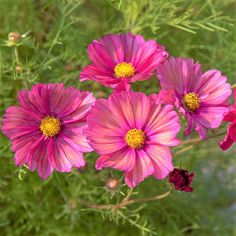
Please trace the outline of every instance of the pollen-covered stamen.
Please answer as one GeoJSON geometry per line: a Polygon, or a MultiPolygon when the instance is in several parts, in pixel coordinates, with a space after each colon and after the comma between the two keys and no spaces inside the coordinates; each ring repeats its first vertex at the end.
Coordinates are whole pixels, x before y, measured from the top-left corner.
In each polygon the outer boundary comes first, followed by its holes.
{"type": "Polygon", "coordinates": [[[185,106],[188,110],[193,111],[197,110],[200,106],[200,100],[197,94],[195,93],[192,92],[185,94],[183,98],[183,102],[185,106]]]}
{"type": "Polygon", "coordinates": [[[43,134],[47,137],[52,137],[56,135],[60,132],[61,128],[61,123],[59,119],[52,116],[47,116],[41,120],[40,129],[43,134]]]}
{"type": "Polygon", "coordinates": [[[134,76],[135,72],[135,70],[134,66],[130,63],[123,62],[118,64],[117,64],[114,69],[115,76],[118,78],[129,78],[133,76],[134,76]]]}
{"type": "Polygon", "coordinates": [[[132,129],[130,130],[126,133],[125,140],[129,147],[134,148],[140,148],[144,145],[145,141],[145,134],[142,130],[136,129],[132,129]]]}

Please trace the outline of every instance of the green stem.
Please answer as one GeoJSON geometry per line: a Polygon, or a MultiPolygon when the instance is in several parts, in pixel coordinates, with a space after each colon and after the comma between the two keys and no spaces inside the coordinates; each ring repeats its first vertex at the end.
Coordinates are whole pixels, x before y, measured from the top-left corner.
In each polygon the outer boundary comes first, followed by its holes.
{"type": "MultiPolygon", "coordinates": [[[[16,47],[15,45],[13,51],[14,49],[14,55],[16,63],[18,66],[21,66],[22,64],[20,61],[19,53],[17,45],[16,47]]],[[[28,88],[27,81],[25,80],[23,80],[24,88],[27,89],[28,88]]]]}
{"type": "Polygon", "coordinates": [[[83,200],[80,200],[80,203],[84,205],[89,208],[98,209],[104,209],[117,210],[121,208],[132,204],[139,203],[145,203],[162,199],[170,195],[171,191],[172,190],[170,190],[166,192],[166,193],[152,197],[150,197],[139,199],[128,199],[125,201],[121,201],[123,202],[113,205],[99,205],[91,204],[83,200]]]}
{"type": "Polygon", "coordinates": [[[132,218],[126,216],[120,211],[118,211],[118,214],[123,218],[129,222],[130,224],[135,226],[143,231],[149,233],[153,233],[151,234],[156,235],[158,234],[154,231],[144,226],[140,225],[135,221],[131,219],[132,218]]]}
{"type": "Polygon", "coordinates": [[[123,200],[122,202],[124,202],[128,201],[130,197],[132,194],[133,188],[131,188],[130,190],[129,188],[127,195],[123,200]]]}
{"type": "Polygon", "coordinates": [[[236,88],[236,83],[232,85],[231,84],[231,89],[232,89],[236,88]]]}
{"type": "Polygon", "coordinates": [[[18,48],[16,45],[14,48],[14,52],[15,58],[17,65],[21,65],[20,59],[19,56],[18,48]]]}

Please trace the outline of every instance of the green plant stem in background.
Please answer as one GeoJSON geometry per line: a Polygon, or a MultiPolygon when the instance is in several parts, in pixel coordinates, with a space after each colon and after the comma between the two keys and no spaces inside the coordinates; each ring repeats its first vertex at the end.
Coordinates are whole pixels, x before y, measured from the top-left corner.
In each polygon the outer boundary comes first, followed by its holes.
{"type": "Polygon", "coordinates": [[[13,47],[15,58],[17,65],[21,65],[21,64],[19,56],[18,47],[16,46],[13,47]]]}
{"type": "MultiPolygon", "coordinates": [[[[17,45],[16,45],[13,47],[14,55],[15,58],[14,58],[16,62],[17,66],[21,67],[21,70],[23,66],[20,60],[19,51],[19,49],[17,45]]],[[[27,80],[25,79],[23,79],[24,88],[27,89],[28,89],[28,87],[27,80]]]]}
{"type": "Polygon", "coordinates": [[[232,85],[231,88],[232,89],[236,88],[236,83],[232,85]]]}
{"type": "Polygon", "coordinates": [[[130,199],[130,194],[129,196],[128,194],[129,198],[125,197],[120,203],[112,205],[98,205],[92,204],[82,200],[80,200],[80,203],[84,205],[89,208],[96,209],[109,209],[113,211],[117,211],[117,210],[132,204],[139,203],[147,203],[153,201],[159,200],[164,198],[168,196],[171,192],[171,190],[170,190],[166,192],[166,193],[152,197],[148,197],[140,199],[130,199]]]}

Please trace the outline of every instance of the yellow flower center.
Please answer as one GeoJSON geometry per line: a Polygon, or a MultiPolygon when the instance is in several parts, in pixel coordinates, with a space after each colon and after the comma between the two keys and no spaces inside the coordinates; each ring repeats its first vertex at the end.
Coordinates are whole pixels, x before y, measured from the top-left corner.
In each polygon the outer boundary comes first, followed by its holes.
{"type": "Polygon", "coordinates": [[[132,129],[130,130],[126,133],[125,140],[129,147],[134,148],[141,148],[145,142],[145,135],[143,131],[141,130],[136,129],[132,129]]]}
{"type": "Polygon", "coordinates": [[[191,111],[193,111],[197,110],[200,106],[200,100],[197,94],[196,94],[192,92],[190,93],[188,93],[184,95],[183,100],[185,107],[191,111]]]}
{"type": "Polygon", "coordinates": [[[118,64],[117,64],[114,69],[115,76],[118,78],[128,78],[132,77],[135,73],[135,69],[133,65],[130,63],[123,62],[118,64]]]}
{"type": "Polygon", "coordinates": [[[60,132],[61,128],[61,123],[59,119],[52,116],[47,116],[41,120],[40,129],[43,134],[47,137],[52,137],[56,135],[60,132]]]}

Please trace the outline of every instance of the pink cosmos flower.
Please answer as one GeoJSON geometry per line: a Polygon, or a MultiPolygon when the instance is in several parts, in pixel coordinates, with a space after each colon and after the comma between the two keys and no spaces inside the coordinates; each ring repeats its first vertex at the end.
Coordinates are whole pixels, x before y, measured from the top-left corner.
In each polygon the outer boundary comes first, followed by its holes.
{"type": "MultiPolygon", "coordinates": [[[[233,142],[236,142],[236,103],[234,103],[231,107],[229,112],[225,114],[224,121],[229,122],[231,122],[227,129],[227,134],[224,139],[220,142],[220,148],[221,146],[222,150],[226,150],[230,148],[232,146],[233,142]]],[[[235,89],[233,93],[234,99],[236,102],[236,91],[235,89]]]]}
{"type": "Polygon", "coordinates": [[[16,165],[21,166],[26,164],[32,172],[37,169],[39,175],[42,179],[46,179],[51,174],[54,169],[61,172],[70,172],[72,167],[80,168],[86,164],[83,158],[83,153],[93,151],[82,131],[86,126],[86,120],[89,109],[95,100],[91,93],[78,90],[72,87],[64,88],[64,84],[36,84],[30,91],[26,90],[20,91],[18,95],[19,106],[12,106],[7,109],[3,119],[2,132],[11,139],[12,147],[12,151],[16,153],[14,158],[16,165]]]}
{"type": "Polygon", "coordinates": [[[130,33],[117,35],[112,34],[104,36],[102,39],[93,41],[88,48],[88,53],[91,60],[92,64],[85,67],[80,74],[80,81],[90,80],[94,80],[107,87],[111,87],[117,91],[129,90],[130,86],[130,83],[140,80],[145,80],[151,77],[153,72],[158,66],[162,62],[168,57],[168,54],[163,46],[158,45],[154,40],[145,41],[141,35],[134,35],[130,33]]]}
{"type": "Polygon", "coordinates": [[[120,93],[114,93],[107,99],[99,99],[92,108],[87,120],[88,124],[87,136],[96,152],[102,155],[96,160],[96,169],[100,170],[105,167],[117,169],[125,172],[125,181],[130,188],[133,188],[147,177],[151,175],[158,179],[164,179],[173,168],[172,161],[172,157],[168,146],[174,146],[178,145],[179,141],[176,137],[176,135],[180,129],[180,126],[177,113],[173,110],[173,106],[169,105],[162,107],[156,103],[156,96],[149,97],[142,93],[128,92],[122,92],[120,93]]]}
{"type": "Polygon", "coordinates": [[[161,84],[161,90],[160,94],[161,100],[168,104],[174,104],[178,108],[180,113],[185,116],[188,124],[185,130],[186,135],[190,134],[194,128],[198,133],[203,140],[207,137],[207,128],[218,128],[223,120],[224,115],[228,110],[226,103],[231,93],[230,84],[226,83],[227,78],[221,75],[221,72],[217,70],[210,70],[202,74],[200,63],[196,63],[191,59],[176,58],[172,57],[157,67],[157,74],[161,84]]]}

